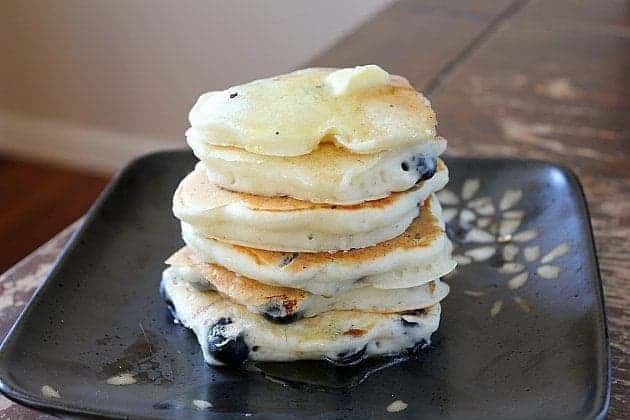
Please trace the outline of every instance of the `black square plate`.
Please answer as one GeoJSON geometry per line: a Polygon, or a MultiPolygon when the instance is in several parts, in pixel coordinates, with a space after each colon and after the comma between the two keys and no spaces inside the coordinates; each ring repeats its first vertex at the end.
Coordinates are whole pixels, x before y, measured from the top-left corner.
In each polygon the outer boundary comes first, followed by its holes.
{"type": "Polygon", "coordinates": [[[580,186],[572,173],[551,164],[524,160],[447,158],[452,178],[448,191],[440,193],[460,267],[445,279],[453,289],[443,305],[443,321],[431,347],[419,357],[377,371],[365,378],[365,368],[341,371],[312,362],[265,367],[267,373],[211,368],[205,364],[193,334],[172,323],[157,292],[164,258],[181,245],[178,225],[171,215],[171,197],[180,179],[193,168],[195,161],[190,152],[162,152],[139,159],[126,168],[100,198],[1,347],[0,359],[0,388],[9,398],[44,410],[138,418],[240,418],[247,415],[256,418],[415,418],[546,419],[603,418],[609,402],[609,352],[601,286],[588,214],[580,186]],[[135,385],[110,385],[107,379],[124,372],[133,372],[135,385]],[[395,400],[405,401],[407,408],[394,414],[385,409],[395,400]],[[59,393],[58,398],[41,390],[47,385],[59,393]]]}

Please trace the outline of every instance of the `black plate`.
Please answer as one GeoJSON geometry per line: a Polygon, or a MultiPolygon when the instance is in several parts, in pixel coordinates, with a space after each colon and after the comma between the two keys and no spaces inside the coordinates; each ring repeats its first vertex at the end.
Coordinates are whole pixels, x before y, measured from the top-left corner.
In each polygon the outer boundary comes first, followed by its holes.
{"type": "Polygon", "coordinates": [[[461,266],[447,279],[453,290],[444,303],[442,325],[431,347],[419,357],[373,373],[361,382],[365,369],[342,371],[315,364],[270,365],[263,369],[270,375],[290,380],[287,385],[256,372],[212,368],[205,365],[194,337],[181,327],[172,324],[157,291],[164,258],[181,245],[178,225],[171,215],[171,197],[179,180],[194,167],[194,158],[187,152],[163,152],[142,158],[129,165],[103,194],[3,344],[0,356],[0,388],[8,397],[33,407],[77,413],[150,418],[205,416],[216,418],[241,418],[245,414],[257,418],[379,418],[390,415],[405,418],[517,418],[603,418],[609,400],[609,354],[601,285],[587,210],[579,183],[569,171],[547,163],[500,159],[447,159],[452,177],[448,193],[442,193],[446,215],[457,215],[447,224],[462,263],[471,255],[480,260],[461,266]],[[107,378],[122,372],[135,372],[136,385],[116,386],[107,383],[107,378]],[[406,410],[394,414],[385,410],[395,399],[408,403],[406,410]],[[45,384],[59,392],[60,399],[41,394],[45,384]],[[193,400],[209,401],[214,407],[202,410],[192,404],[193,400]],[[493,232],[503,220],[504,232],[493,232]],[[555,258],[544,257],[555,248],[555,258]],[[483,231],[470,233],[477,224],[483,231]]]}

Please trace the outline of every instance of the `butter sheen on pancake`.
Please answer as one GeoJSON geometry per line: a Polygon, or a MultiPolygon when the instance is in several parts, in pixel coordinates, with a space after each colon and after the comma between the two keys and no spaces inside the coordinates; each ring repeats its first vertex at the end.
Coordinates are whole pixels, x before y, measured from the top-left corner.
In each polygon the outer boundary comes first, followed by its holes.
{"type": "Polygon", "coordinates": [[[356,154],[331,144],[323,144],[308,154],[294,157],[282,157],[258,155],[238,148],[214,146],[189,138],[188,142],[197,157],[203,162],[209,179],[222,187],[235,191],[268,196],[287,196],[311,202],[347,205],[383,198],[394,192],[407,190],[420,180],[430,178],[435,170],[435,160],[445,149],[446,141],[440,138],[374,154],[356,154]]]}
{"type": "Polygon", "coordinates": [[[260,314],[272,322],[288,323],[306,317],[312,317],[331,310],[357,310],[366,312],[389,313],[401,312],[425,308],[440,302],[448,293],[449,289],[447,285],[437,280],[413,288],[385,290],[367,286],[355,288],[331,297],[316,295],[297,289],[268,285],[234,273],[221,266],[201,261],[192,249],[185,247],[174,254],[166,261],[181,277],[194,284],[202,285],[206,284],[223,296],[238,304],[245,306],[251,312],[260,314]]]}
{"type": "Polygon", "coordinates": [[[429,101],[412,87],[405,78],[391,75],[389,84],[338,96],[333,91],[326,81],[327,76],[338,69],[312,68],[231,87],[222,91],[209,92],[201,95],[189,113],[190,128],[186,134],[187,138],[218,146],[231,146],[244,149],[252,153],[277,156],[296,156],[310,153],[321,143],[333,143],[355,153],[374,153],[419,143],[432,141],[436,136],[436,118],[429,101]]]}
{"type": "Polygon", "coordinates": [[[162,295],[170,306],[177,321],[194,332],[201,347],[206,362],[212,365],[239,365],[248,360],[260,361],[325,360],[340,364],[356,364],[366,357],[396,353],[428,344],[432,333],[438,328],[440,316],[440,304],[422,310],[403,314],[384,314],[356,311],[329,311],[315,317],[307,318],[285,325],[270,322],[261,315],[249,312],[244,306],[235,303],[213,291],[201,291],[194,285],[178,277],[176,272],[166,270],[161,285],[162,295]]]}
{"type": "Polygon", "coordinates": [[[351,289],[368,285],[376,288],[389,289],[416,287],[447,274],[455,268],[456,263],[451,256],[452,246],[446,235],[439,202],[432,196],[424,202],[419,215],[401,235],[370,247],[332,253],[326,252],[315,253],[281,252],[269,251],[225,243],[199,235],[192,227],[182,224],[182,236],[187,245],[194,249],[203,261],[225,267],[234,272],[262,283],[299,289],[319,295],[332,296],[351,289]]]}
{"type": "Polygon", "coordinates": [[[312,203],[287,197],[265,197],[225,190],[210,182],[201,163],[178,186],[173,199],[173,211],[176,217],[186,224],[191,225],[200,235],[230,243],[261,249],[279,251],[310,252],[333,251],[367,247],[392,238],[404,232],[419,212],[420,204],[432,193],[442,188],[448,181],[448,172],[445,165],[438,165],[438,170],[432,178],[421,182],[407,191],[393,193],[386,198],[349,206],[312,203]]]}

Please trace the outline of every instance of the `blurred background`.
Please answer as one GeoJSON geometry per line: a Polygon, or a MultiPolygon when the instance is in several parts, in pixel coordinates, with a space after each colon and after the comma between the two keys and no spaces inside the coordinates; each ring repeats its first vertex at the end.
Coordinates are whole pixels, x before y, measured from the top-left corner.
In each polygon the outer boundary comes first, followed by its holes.
{"type": "Polygon", "coordinates": [[[75,0],[3,0],[0,11],[0,251],[0,273],[85,213],[113,173],[132,158],[153,150],[183,146],[188,111],[200,93],[307,66],[345,66],[376,63],[393,73],[402,74],[429,96],[438,115],[440,133],[449,140],[448,154],[517,156],[557,161],[575,170],[584,185],[595,227],[614,236],[613,250],[625,242],[629,217],[630,173],[630,0],[232,0],[111,0],[105,1],[75,0]]]}
{"type": "Polygon", "coordinates": [[[198,1],[137,0],[87,1],[18,1],[3,1],[0,16],[0,50],[3,54],[0,69],[0,201],[0,239],[3,243],[0,264],[0,273],[83,214],[107,182],[110,175],[135,156],[157,149],[183,147],[188,111],[200,93],[298,68],[388,6],[394,0],[358,0],[303,2],[287,0],[263,1],[228,0],[198,1]]]}

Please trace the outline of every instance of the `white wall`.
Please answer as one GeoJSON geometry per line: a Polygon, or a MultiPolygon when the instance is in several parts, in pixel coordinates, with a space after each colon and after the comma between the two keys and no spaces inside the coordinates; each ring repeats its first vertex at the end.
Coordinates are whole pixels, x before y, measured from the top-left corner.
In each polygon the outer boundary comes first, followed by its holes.
{"type": "Polygon", "coordinates": [[[87,0],[41,1],[3,1],[0,17],[0,79],[0,152],[19,154],[104,170],[118,167],[132,155],[164,145],[182,145],[188,110],[201,92],[293,69],[350,32],[395,0],[321,0],[317,1],[265,0],[217,0],[213,1],[127,0],[91,1],[87,0]]]}

